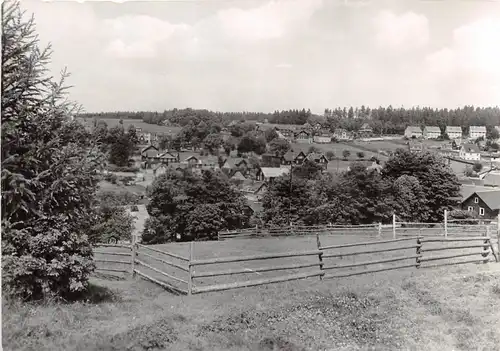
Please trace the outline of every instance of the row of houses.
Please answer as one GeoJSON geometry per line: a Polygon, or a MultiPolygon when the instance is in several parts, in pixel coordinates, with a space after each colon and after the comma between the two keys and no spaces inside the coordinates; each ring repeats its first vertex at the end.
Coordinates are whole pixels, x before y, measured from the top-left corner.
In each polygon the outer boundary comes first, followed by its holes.
{"type": "MultiPolygon", "coordinates": [[[[487,131],[485,126],[470,126],[469,133],[466,137],[463,132],[462,127],[458,126],[446,126],[444,133],[447,134],[450,139],[459,139],[463,138],[475,140],[479,138],[486,138],[487,131]]],[[[418,126],[409,126],[405,129],[404,136],[410,138],[436,139],[442,136],[442,132],[440,127],[434,126],[425,126],[423,129],[418,126]]],[[[500,133],[500,126],[495,127],[500,133]]]]}
{"type": "MultiPolygon", "coordinates": [[[[458,150],[441,150],[440,154],[445,157],[452,158],[459,158],[466,161],[481,161],[481,152],[479,146],[476,144],[469,143],[465,143],[459,146],[458,150]]],[[[408,142],[408,147],[410,152],[422,152],[426,150],[426,145],[421,142],[413,142],[408,142]]]]}

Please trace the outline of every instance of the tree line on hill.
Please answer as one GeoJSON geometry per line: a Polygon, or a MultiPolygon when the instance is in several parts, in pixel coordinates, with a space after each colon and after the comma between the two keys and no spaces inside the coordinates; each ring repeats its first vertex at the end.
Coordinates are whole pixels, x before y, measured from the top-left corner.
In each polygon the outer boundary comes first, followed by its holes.
{"type": "Polygon", "coordinates": [[[120,119],[135,118],[142,119],[145,123],[158,124],[167,124],[179,126],[185,126],[190,123],[197,124],[202,121],[209,124],[217,123],[225,126],[231,121],[255,121],[281,124],[291,124],[300,125],[319,122],[325,127],[332,131],[337,128],[342,128],[351,131],[358,131],[364,123],[368,123],[373,129],[375,134],[403,134],[406,127],[410,125],[419,126],[439,126],[443,132],[447,125],[464,127],[467,134],[470,125],[487,126],[489,130],[494,126],[500,125],[500,107],[482,107],[466,106],[454,109],[444,108],[440,109],[427,107],[397,108],[390,106],[373,108],[362,106],[358,108],[345,108],[325,109],[323,116],[312,114],[310,110],[287,110],[268,113],[232,112],[227,113],[193,109],[189,108],[183,109],[174,109],[162,112],[106,112],[94,114],[81,114],[81,116],[89,118],[115,118],[120,119]]]}

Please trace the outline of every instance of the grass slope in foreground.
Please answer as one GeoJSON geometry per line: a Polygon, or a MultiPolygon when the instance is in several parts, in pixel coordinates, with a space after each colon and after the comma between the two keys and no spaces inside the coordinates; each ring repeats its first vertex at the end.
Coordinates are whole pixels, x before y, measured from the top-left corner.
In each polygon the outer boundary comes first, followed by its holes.
{"type": "Polygon", "coordinates": [[[95,279],[92,283],[101,287],[93,298],[105,301],[62,305],[22,305],[3,303],[3,345],[6,350],[262,350],[497,350],[500,340],[500,272],[495,263],[485,265],[461,266],[407,273],[395,272],[338,280],[309,280],[189,297],[175,297],[148,283],[141,281],[114,281],[95,279]]]}

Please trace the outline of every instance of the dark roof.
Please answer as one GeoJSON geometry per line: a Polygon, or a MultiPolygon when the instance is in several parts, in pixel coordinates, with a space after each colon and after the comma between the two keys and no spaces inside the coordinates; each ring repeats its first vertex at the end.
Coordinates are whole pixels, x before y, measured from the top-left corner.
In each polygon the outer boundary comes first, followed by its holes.
{"type": "Polygon", "coordinates": [[[248,207],[250,207],[254,213],[258,213],[262,212],[263,208],[263,206],[261,202],[257,202],[248,200],[247,203],[248,207]]]}
{"type": "Polygon", "coordinates": [[[484,183],[485,185],[500,186],[500,173],[492,172],[490,172],[483,177],[484,183]]]}
{"type": "Polygon", "coordinates": [[[476,195],[485,202],[486,205],[492,210],[500,210],[500,190],[496,190],[492,191],[486,191],[476,192],[469,196],[468,199],[472,196],[476,195]]]}
{"type": "Polygon", "coordinates": [[[295,158],[297,154],[290,150],[286,153],[285,154],[283,157],[286,161],[293,161],[295,158]]]}
{"type": "Polygon", "coordinates": [[[307,159],[315,161],[320,159],[320,158],[324,157],[324,155],[320,153],[310,153],[306,156],[307,158],[307,159]]]}

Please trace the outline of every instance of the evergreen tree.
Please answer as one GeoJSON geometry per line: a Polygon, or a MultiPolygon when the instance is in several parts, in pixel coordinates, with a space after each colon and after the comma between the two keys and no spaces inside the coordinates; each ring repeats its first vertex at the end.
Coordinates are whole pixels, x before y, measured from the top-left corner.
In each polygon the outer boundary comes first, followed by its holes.
{"type": "Polygon", "coordinates": [[[2,166],[1,170],[2,202],[2,275],[4,292],[25,299],[38,299],[48,297],[73,297],[86,289],[89,275],[94,268],[91,246],[86,235],[91,228],[93,215],[92,206],[98,181],[95,171],[102,165],[102,154],[92,148],[93,144],[79,123],[70,121],[70,117],[77,111],[65,99],[64,73],[61,81],[55,82],[48,76],[47,67],[50,57],[50,47],[40,51],[33,19],[25,20],[18,2],[7,1],[2,3],[2,113],[1,122],[2,166]]]}

